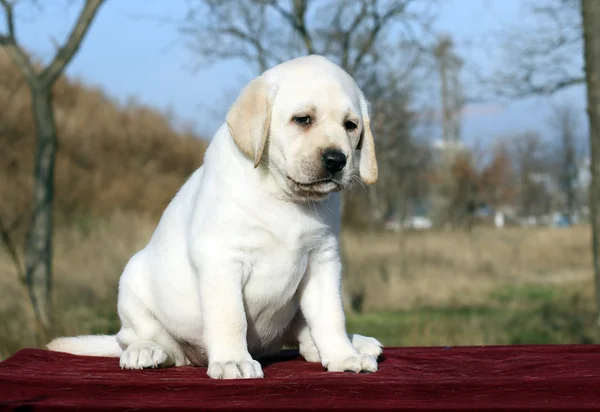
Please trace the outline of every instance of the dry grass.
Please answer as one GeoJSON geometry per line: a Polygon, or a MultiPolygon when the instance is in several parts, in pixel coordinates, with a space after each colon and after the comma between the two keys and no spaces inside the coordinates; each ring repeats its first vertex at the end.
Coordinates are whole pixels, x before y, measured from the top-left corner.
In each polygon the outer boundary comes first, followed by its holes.
{"type": "Polygon", "coordinates": [[[563,230],[543,228],[529,230],[517,228],[498,230],[491,228],[476,228],[471,232],[414,232],[401,235],[389,233],[346,233],[344,243],[353,262],[347,273],[349,291],[362,301],[362,309],[371,310],[409,308],[424,305],[479,304],[487,299],[486,293],[506,284],[517,285],[537,283],[561,285],[567,283],[579,282],[592,278],[592,267],[590,250],[591,233],[588,227],[581,226],[563,230]]]}
{"type": "MultiPolygon", "coordinates": [[[[470,234],[455,232],[416,232],[399,234],[345,233],[343,238],[351,256],[347,282],[355,291],[364,285],[363,307],[367,313],[349,318],[351,327],[380,335],[386,344],[437,344],[518,342],[531,327],[520,325],[516,336],[514,319],[525,319],[545,313],[537,303],[565,309],[558,316],[572,315],[566,326],[538,333],[534,340],[578,341],[583,332],[572,330],[571,321],[588,327],[592,309],[589,228],[576,227],[562,230],[540,229],[476,230],[470,234]]],[[[93,219],[61,228],[56,232],[55,295],[57,334],[105,333],[117,331],[116,298],[118,277],[131,254],[143,247],[153,231],[157,219],[117,212],[113,217],[93,219]]],[[[0,252],[0,289],[4,298],[0,301],[0,355],[6,356],[23,347],[37,345],[30,330],[25,301],[12,274],[13,269],[6,255],[0,252]]],[[[552,313],[548,319],[555,322],[552,313]]]]}

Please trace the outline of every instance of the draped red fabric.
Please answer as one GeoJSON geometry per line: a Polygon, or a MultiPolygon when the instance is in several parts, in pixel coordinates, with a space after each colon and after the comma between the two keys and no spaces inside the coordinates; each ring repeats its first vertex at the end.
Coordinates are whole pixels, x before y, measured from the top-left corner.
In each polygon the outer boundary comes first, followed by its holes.
{"type": "Polygon", "coordinates": [[[258,380],[215,381],[207,377],[205,368],[183,367],[155,370],[132,371],[119,369],[118,359],[81,357],[39,350],[22,350],[0,364],[0,410],[165,410],[318,410],[327,409],[368,411],[385,409],[430,411],[505,410],[535,411],[540,410],[600,410],[600,345],[465,347],[435,348],[386,348],[377,374],[327,373],[319,365],[305,362],[292,352],[263,362],[265,378],[258,380]]]}

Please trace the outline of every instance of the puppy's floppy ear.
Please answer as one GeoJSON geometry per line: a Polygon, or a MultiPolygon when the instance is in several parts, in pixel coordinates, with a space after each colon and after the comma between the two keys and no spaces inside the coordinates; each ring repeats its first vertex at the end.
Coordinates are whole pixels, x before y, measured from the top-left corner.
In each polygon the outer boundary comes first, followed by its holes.
{"type": "Polygon", "coordinates": [[[368,110],[368,103],[361,92],[361,108],[363,125],[363,129],[357,149],[360,150],[360,156],[359,171],[362,181],[366,184],[371,184],[375,183],[378,177],[378,169],[375,151],[375,146],[370,124],[370,118],[368,110]]]}
{"type": "Polygon", "coordinates": [[[230,109],[226,117],[226,121],[231,135],[236,144],[240,150],[253,160],[255,169],[260,162],[267,139],[270,125],[271,111],[271,104],[272,98],[270,89],[262,77],[257,77],[244,88],[230,109]]]}

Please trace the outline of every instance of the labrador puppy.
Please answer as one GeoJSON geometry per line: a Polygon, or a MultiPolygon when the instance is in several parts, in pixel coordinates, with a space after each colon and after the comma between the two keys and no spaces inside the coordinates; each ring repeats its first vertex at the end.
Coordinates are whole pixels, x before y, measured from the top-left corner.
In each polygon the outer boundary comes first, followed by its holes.
{"type": "Polygon", "coordinates": [[[51,350],[83,355],[120,357],[121,368],[132,369],[188,365],[208,366],[207,373],[212,379],[263,378],[261,366],[255,359],[277,352],[285,345],[294,345],[308,362],[319,362],[329,371],[375,372],[382,345],[374,338],[347,334],[341,296],[341,266],[337,239],[340,226],[340,191],[350,187],[358,178],[368,185],[376,181],[378,173],[366,99],[350,75],[324,57],[313,55],[290,60],[272,68],[250,82],[241,92],[207,149],[203,166],[193,173],[169,204],[147,246],[132,257],[126,266],[119,282],[118,311],[122,325],[116,336],[97,335],[55,339],[47,346],[51,350]]]}

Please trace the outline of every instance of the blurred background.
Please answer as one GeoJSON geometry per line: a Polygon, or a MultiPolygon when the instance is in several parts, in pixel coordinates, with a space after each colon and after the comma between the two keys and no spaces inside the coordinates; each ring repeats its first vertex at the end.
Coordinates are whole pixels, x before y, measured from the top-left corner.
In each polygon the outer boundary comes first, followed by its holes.
{"type": "MultiPolygon", "coordinates": [[[[585,65],[594,59],[584,42],[585,0],[187,0],[69,0],[62,1],[0,0],[0,360],[25,347],[42,347],[52,336],[117,332],[119,327],[116,305],[118,278],[129,257],[146,244],[163,210],[189,174],[201,165],[205,149],[239,91],[251,78],[283,60],[311,53],[326,55],[353,75],[371,102],[380,176],[375,186],[360,186],[344,196],[341,248],[345,267],[344,290],[349,330],[378,337],[386,346],[582,343],[599,342],[594,274],[590,197],[593,167],[589,123],[585,65]]],[[[600,42],[598,29],[588,42],[600,42]]]]}

